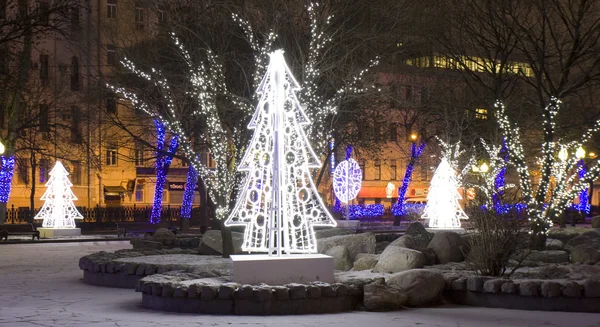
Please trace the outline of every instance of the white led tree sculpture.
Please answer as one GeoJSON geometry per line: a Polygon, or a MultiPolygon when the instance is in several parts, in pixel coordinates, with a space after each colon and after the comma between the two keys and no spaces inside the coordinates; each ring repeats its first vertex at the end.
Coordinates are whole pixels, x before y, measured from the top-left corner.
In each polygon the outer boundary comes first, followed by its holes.
{"type": "Polygon", "coordinates": [[[69,180],[67,171],[61,163],[57,161],[54,167],[49,173],[50,177],[48,181],[45,185],[47,189],[40,199],[46,201],[34,219],[43,219],[42,227],[46,228],[75,228],[75,219],[83,219],[83,217],[76,208],[73,201],[78,199],[71,190],[72,183],[69,180]]]}
{"type": "Polygon", "coordinates": [[[444,157],[435,171],[431,181],[427,199],[427,203],[422,218],[429,219],[428,226],[434,228],[461,228],[460,219],[469,219],[462,209],[458,201],[462,198],[458,190],[458,182],[454,170],[446,158],[444,157]]]}
{"type": "Polygon", "coordinates": [[[336,226],[335,222],[325,207],[310,176],[309,168],[320,168],[320,161],[311,147],[303,128],[309,121],[295,94],[300,88],[286,64],[281,49],[270,54],[270,64],[258,88],[260,95],[259,104],[247,128],[255,130],[252,139],[237,169],[248,172],[240,189],[236,205],[225,223],[226,226],[242,225],[246,227],[242,249],[249,252],[288,253],[317,253],[317,247],[314,226],[336,226]]]}

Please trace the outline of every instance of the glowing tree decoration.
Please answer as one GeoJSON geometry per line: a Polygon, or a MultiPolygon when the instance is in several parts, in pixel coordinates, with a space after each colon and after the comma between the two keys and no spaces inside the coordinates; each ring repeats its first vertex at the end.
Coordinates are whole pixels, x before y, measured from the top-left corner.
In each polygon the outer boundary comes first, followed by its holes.
{"type": "MultiPolygon", "coordinates": [[[[579,211],[586,214],[589,214],[591,208],[589,202],[588,188],[585,188],[580,192],[578,197],[579,203],[574,207],[579,211]]],[[[580,159],[577,164],[578,168],[578,175],[579,179],[584,179],[587,170],[586,165],[584,159],[580,159]]]]}
{"type": "Polygon", "coordinates": [[[181,218],[189,219],[191,218],[194,195],[198,174],[191,164],[188,170],[184,193],[180,213],[181,218]]]}
{"type": "Polygon", "coordinates": [[[68,173],[61,163],[57,161],[54,167],[49,173],[50,177],[46,184],[47,190],[40,199],[46,201],[34,219],[43,219],[42,226],[46,228],[75,228],[75,219],[84,219],[75,207],[73,201],[78,199],[71,190],[72,183],[68,179],[68,173]]]}
{"type": "Polygon", "coordinates": [[[258,88],[260,95],[259,103],[248,128],[255,130],[251,142],[241,161],[238,169],[248,173],[240,190],[236,205],[225,224],[227,226],[241,225],[246,227],[242,247],[243,251],[277,253],[317,253],[316,236],[312,226],[336,226],[335,222],[324,206],[309,173],[309,168],[319,168],[321,163],[311,147],[302,126],[308,125],[309,121],[294,93],[299,90],[299,85],[292,75],[285,62],[282,50],[271,53],[270,63],[266,73],[258,88]]]}
{"type": "Polygon", "coordinates": [[[333,187],[336,197],[343,203],[348,203],[356,197],[361,189],[362,181],[362,172],[358,163],[353,158],[347,158],[347,159],[339,163],[334,172],[333,179],[333,187]]]}
{"type": "Polygon", "coordinates": [[[436,228],[461,228],[460,219],[468,219],[468,217],[461,208],[458,201],[462,198],[458,190],[458,183],[453,169],[447,159],[443,157],[432,178],[427,199],[427,203],[422,218],[429,219],[429,227],[436,228]]]}
{"type": "MultiPolygon", "coordinates": [[[[14,171],[15,157],[13,156],[1,156],[0,158],[2,163],[2,167],[0,169],[0,202],[7,203],[10,195],[11,188],[14,171]]],[[[3,221],[3,216],[0,221],[3,221]]]]}
{"type": "Polygon", "coordinates": [[[150,219],[150,223],[155,224],[160,223],[162,208],[162,201],[167,174],[174,154],[178,147],[178,143],[177,136],[174,136],[171,140],[168,151],[168,155],[163,153],[164,148],[166,131],[163,123],[159,120],[155,120],[155,123],[157,131],[156,165],[156,180],[154,198],[150,219]]]}

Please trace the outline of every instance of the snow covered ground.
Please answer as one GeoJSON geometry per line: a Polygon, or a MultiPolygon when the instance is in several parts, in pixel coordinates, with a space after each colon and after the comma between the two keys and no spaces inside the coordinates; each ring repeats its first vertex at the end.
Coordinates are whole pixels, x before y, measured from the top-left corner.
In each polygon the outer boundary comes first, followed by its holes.
{"type": "Polygon", "coordinates": [[[585,327],[600,326],[600,314],[522,311],[454,306],[419,309],[408,309],[396,312],[380,313],[356,312],[328,315],[251,317],[229,316],[207,316],[154,312],[140,307],[140,295],[132,290],[105,288],[85,285],[80,281],[82,274],[78,267],[78,261],[81,256],[98,251],[112,251],[130,247],[128,242],[102,242],[93,243],[34,244],[0,245],[0,327],[58,326],[75,327],[114,327],[147,326],[151,327],[172,326],[184,327],[193,326],[310,326],[392,326],[396,327],[431,326],[473,327],[520,326],[572,326],[585,327]]]}

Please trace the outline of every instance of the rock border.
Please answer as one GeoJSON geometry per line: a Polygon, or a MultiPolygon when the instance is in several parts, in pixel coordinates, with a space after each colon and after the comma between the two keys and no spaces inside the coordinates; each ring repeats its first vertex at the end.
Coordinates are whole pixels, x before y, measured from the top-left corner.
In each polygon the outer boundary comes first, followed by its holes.
{"type": "Polygon", "coordinates": [[[170,271],[181,270],[186,270],[186,267],[177,265],[162,265],[127,262],[116,262],[112,260],[123,258],[129,258],[153,255],[178,254],[197,254],[197,250],[181,249],[170,249],[166,250],[145,250],[147,251],[132,250],[118,251],[114,253],[110,253],[102,251],[79,258],[79,268],[83,271],[83,282],[90,285],[119,288],[127,288],[134,289],[140,279],[146,276],[170,271]]]}
{"type": "Polygon", "coordinates": [[[255,285],[242,285],[225,281],[220,284],[211,283],[207,284],[199,283],[195,284],[171,283],[164,280],[165,275],[156,275],[141,279],[136,286],[136,291],[142,293],[142,307],[149,309],[173,312],[187,313],[237,315],[280,315],[334,313],[354,310],[362,301],[364,285],[335,283],[288,284],[283,286],[255,285]]]}
{"type": "Polygon", "coordinates": [[[445,276],[446,286],[444,293],[445,298],[456,304],[484,307],[530,310],[600,313],[600,281],[594,280],[572,281],[540,280],[516,280],[479,276],[460,277],[454,276],[445,276]]]}

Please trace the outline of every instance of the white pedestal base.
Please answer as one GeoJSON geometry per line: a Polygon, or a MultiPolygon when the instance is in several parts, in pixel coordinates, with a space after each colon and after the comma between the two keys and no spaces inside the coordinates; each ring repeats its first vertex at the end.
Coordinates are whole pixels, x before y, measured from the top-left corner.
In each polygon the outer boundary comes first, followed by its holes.
{"type": "Polygon", "coordinates": [[[309,283],[315,281],[320,281],[330,283],[334,283],[334,264],[333,257],[321,254],[303,254],[283,255],[279,257],[262,254],[255,255],[230,255],[233,263],[232,281],[243,284],[257,284],[264,283],[270,285],[283,285],[291,283],[309,283]]]}
{"type": "Polygon", "coordinates": [[[40,232],[40,237],[43,238],[51,238],[57,236],[77,236],[81,235],[81,229],[79,228],[40,228],[36,229],[40,232]]]}
{"type": "Polygon", "coordinates": [[[357,230],[359,226],[360,222],[359,220],[336,220],[337,225],[336,227],[340,228],[344,228],[353,230],[357,230]]]}
{"type": "Polygon", "coordinates": [[[460,234],[465,233],[465,229],[463,228],[432,228],[428,227],[425,229],[429,232],[436,233],[436,232],[447,231],[458,233],[460,234]]]}

